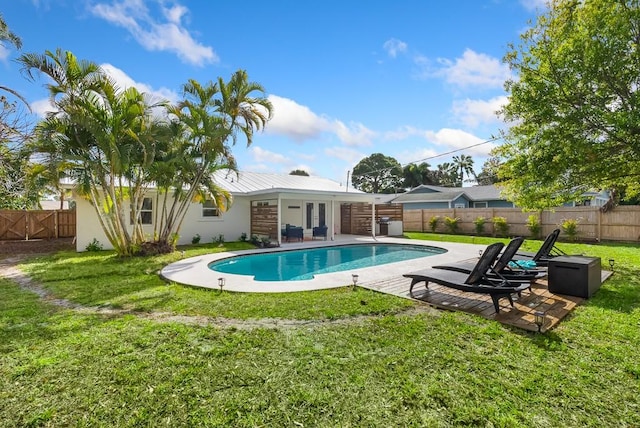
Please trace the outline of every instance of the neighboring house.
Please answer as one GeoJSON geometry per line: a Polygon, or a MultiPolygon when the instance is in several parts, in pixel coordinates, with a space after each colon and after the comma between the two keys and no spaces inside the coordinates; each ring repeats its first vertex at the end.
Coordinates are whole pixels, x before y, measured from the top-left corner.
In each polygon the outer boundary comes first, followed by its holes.
{"type": "MultiPolygon", "coordinates": [[[[490,185],[466,187],[447,187],[428,185],[421,185],[395,197],[390,202],[402,204],[404,210],[420,209],[483,208],[512,208],[516,205],[500,196],[500,190],[494,185],[490,185]]],[[[583,198],[579,201],[563,204],[563,206],[603,206],[609,199],[609,193],[605,191],[597,192],[592,191],[583,193],[583,198]]]]}
{"type": "MultiPolygon", "coordinates": [[[[231,207],[225,212],[219,211],[211,201],[191,204],[181,228],[178,244],[189,244],[194,236],[199,235],[202,243],[211,242],[222,235],[226,241],[237,241],[244,233],[248,238],[253,234],[268,235],[282,243],[281,229],[285,224],[289,224],[303,227],[305,237],[311,237],[313,227],[326,225],[328,229],[328,238],[333,238],[335,234],[340,234],[340,206],[344,203],[375,203],[374,196],[354,189],[347,190],[342,184],[325,178],[248,172],[240,172],[238,176],[234,172],[225,173],[219,172],[215,177],[216,182],[231,193],[233,200],[231,207]]],[[[77,234],[76,245],[77,251],[84,251],[87,245],[95,238],[107,249],[111,246],[102,230],[94,209],[89,202],[81,198],[76,198],[77,234]]],[[[156,190],[150,190],[143,204],[142,221],[146,232],[152,234],[156,207],[152,206],[155,200],[156,190]]]]}
{"type": "Polygon", "coordinates": [[[47,199],[45,200],[40,200],[39,203],[42,210],[61,210],[59,209],[65,210],[69,209],[69,201],[66,200],[62,202],[62,206],[61,208],[61,203],[59,200],[47,199]]]}
{"type": "Polygon", "coordinates": [[[398,203],[402,204],[404,210],[423,209],[452,208],[495,208],[514,207],[513,203],[506,200],[500,196],[500,191],[493,185],[465,187],[447,187],[427,185],[420,185],[405,193],[401,194],[392,200],[393,203],[398,203]]]}

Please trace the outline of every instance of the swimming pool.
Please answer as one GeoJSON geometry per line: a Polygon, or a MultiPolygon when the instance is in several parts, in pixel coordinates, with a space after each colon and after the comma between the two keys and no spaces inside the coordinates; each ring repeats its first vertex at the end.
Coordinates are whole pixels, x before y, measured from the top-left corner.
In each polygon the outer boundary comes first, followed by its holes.
{"type": "Polygon", "coordinates": [[[221,273],[252,276],[255,281],[288,281],[311,280],[315,275],[339,272],[382,265],[445,253],[447,250],[436,247],[417,245],[395,244],[355,244],[347,245],[294,250],[236,256],[209,263],[208,268],[221,273]]]}

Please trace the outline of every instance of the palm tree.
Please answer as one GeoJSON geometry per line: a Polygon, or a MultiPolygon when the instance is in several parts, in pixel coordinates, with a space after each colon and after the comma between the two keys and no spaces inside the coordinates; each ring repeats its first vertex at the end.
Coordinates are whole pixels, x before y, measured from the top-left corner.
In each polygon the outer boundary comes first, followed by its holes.
{"type": "Polygon", "coordinates": [[[412,163],[408,164],[403,168],[404,186],[410,188],[416,187],[420,185],[427,184],[434,184],[432,173],[429,169],[430,165],[425,162],[418,164],[412,163]]]}
{"type": "Polygon", "coordinates": [[[475,173],[473,169],[473,159],[469,156],[462,154],[463,155],[453,157],[453,164],[459,173],[459,187],[462,187],[464,180],[464,173],[469,177],[473,175],[475,178],[475,173]]]}
{"type": "MultiPolygon", "coordinates": [[[[10,30],[3,17],[0,13],[0,46],[5,47],[5,43],[8,43],[12,45],[17,49],[21,49],[22,45],[21,39],[14,33],[10,30]]],[[[20,94],[13,90],[5,86],[0,85],[0,90],[7,92],[11,94],[22,101],[25,105],[29,106],[27,102],[20,94]]],[[[0,97],[4,103],[5,101],[4,97],[0,97]]]]}
{"type": "Polygon", "coordinates": [[[170,186],[173,190],[173,200],[161,220],[162,224],[158,234],[160,242],[167,242],[178,232],[191,202],[195,200],[213,200],[222,212],[231,204],[231,195],[218,186],[212,179],[214,172],[222,169],[237,172],[237,165],[231,149],[241,135],[246,139],[247,145],[251,145],[255,131],[263,129],[272,114],[272,106],[269,100],[263,96],[254,97],[254,93],[264,93],[263,87],[257,83],[249,81],[247,74],[243,69],[233,73],[228,83],[219,77],[216,83],[210,82],[204,85],[194,80],[190,80],[182,87],[184,100],[169,108],[169,112],[178,119],[173,129],[177,131],[174,142],[179,149],[172,148],[167,159],[173,158],[183,171],[175,175],[172,181],[165,181],[165,191],[169,191],[170,186]]]}
{"type": "Polygon", "coordinates": [[[42,55],[30,54],[22,55],[19,59],[27,76],[33,80],[36,72],[45,74],[53,80],[48,86],[51,102],[57,109],[36,126],[35,151],[43,155],[46,169],[54,172],[48,176],[53,180],[59,179],[63,173],[73,176],[78,186],[77,190],[91,201],[105,234],[119,255],[130,256],[144,240],[141,225],[135,222],[131,232],[126,213],[131,211],[132,218],[137,218],[143,202],[143,196],[149,181],[145,171],[155,157],[155,145],[159,138],[161,128],[151,112],[156,105],[150,103],[143,94],[132,88],[121,91],[94,62],[78,60],[72,53],[58,50],[54,53],[49,51],[42,55]]]}

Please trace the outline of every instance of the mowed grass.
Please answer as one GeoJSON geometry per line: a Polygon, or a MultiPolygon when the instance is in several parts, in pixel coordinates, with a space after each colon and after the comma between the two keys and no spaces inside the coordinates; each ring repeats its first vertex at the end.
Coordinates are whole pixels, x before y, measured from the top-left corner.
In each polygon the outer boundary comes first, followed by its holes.
{"type": "MultiPolygon", "coordinates": [[[[566,252],[601,256],[606,267],[608,258],[616,259],[616,272],[598,293],[547,334],[528,333],[465,313],[438,311],[406,311],[415,305],[406,300],[362,290],[341,289],[318,292],[279,294],[239,294],[202,290],[163,283],[155,272],[180,255],[121,260],[108,253],[86,254],[62,253],[25,262],[21,267],[54,295],[84,305],[128,309],[130,314],[99,314],[54,306],[6,279],[0,282],[0,426],[278,426],[334,427],[353,426],[640,426],[640,247],[633,245],[559,244],[566,252]],[[159,312],[185,316],[222,317],[238,320],[236,327],[222,328],[216,323],[167,322],[147,316],[159,312]],[[282,319],[283,327],[243,328],[243,320],[282,319]],[[299,324],[286,324],[284,320],[299,320],[299,324]]],[[[410,234],[412,239],[462,240],[444,235],[410,234]]],[[[187,256],[225,249],[209,246],[187,249],[187,256]]],[[[533,250],[540,242],[526,242],[533,250]]]]}

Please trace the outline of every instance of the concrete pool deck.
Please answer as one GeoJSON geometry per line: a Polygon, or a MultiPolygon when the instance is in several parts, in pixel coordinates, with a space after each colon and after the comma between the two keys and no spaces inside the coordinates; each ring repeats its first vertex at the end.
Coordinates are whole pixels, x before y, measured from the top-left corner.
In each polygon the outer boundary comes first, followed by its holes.
{"type": "Polygon", "coordinates": [[[478,257],[478,252],[485,249],[486,245],[467,244],[444,242],[412,240],[403,238],[377,237],[374,241],[373,237],[341,236],[335,241],[307,241],[296,243],[285,243],[280,248],[237,251],[203,255],[184,259],[166,266],[161,271],[161,276],[170,281],[182,284],[219,290],[218,278],[225,278],[224,290],[236,292],[292,292],[336,288],[352,284],[352,274],[359,274],[359,283],[402,277],[403,274],[427,268],[437,264],[449,263],[478,257]],[[400,262],[385,264],[380,266],[316,275],[313,279],[296,281],[255,281],[252,276],[229,274],[212,271],[208,266],[211,262],[234,256],[270,252],[312,248],[359,243],[375,243],[373,242],[430,246],[446,249],[447,253],[400,262]]]}

